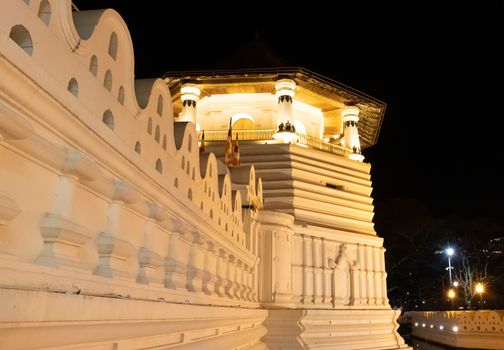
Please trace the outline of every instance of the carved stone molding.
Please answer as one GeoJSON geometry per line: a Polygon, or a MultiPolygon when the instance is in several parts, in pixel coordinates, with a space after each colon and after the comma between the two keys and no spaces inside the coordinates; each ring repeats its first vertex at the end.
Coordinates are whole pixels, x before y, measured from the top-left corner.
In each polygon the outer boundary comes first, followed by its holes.
{"type": "Polygon", "coordinates": [[[163,284],[163,279],[159,272],[159,268],[163,263],[163,257],[149,249],[145,247],[141,247],[139,251],[138,255],[140,270],[137,279],[137,283],[147,284],[154,283],[159,284],[163,284]]]}
{"type": "Polygon", "coordinates": [[[132,244],[109,233],[102,232],[96,241],[97,249],[99,254],[100,262],[94,273],[105,277],[130,277],[130,272],[127,270],[126,261],[132,254],[134,248],[132,244]]]}
{"type": "MultiPolygon", "coordinates": [[[[0,192],[0,226],[5,225],[9,221],[15,218],[22,211],[16,202],[6,194],[0,192]]],[[[1,235],[0,237],[0,253],[5,255],[10,256],[9,251],[3,247],[2,242],[1,235]]]]}
{"type": "Polygon", "coordinates": [[[78,255],[78,249],[88,242],[91,237],[87,228],[68,219],[56,214],[49,213],[43,219],[40,226],[40,231],[44,241],[44,248],[41,254],[36,260],[37,263],[44,265],[55,267],[60,267],[64,266],[78,268],[84,268],[84,267],[78,255]]]}
{"type": "Polygon", "coordinates": [[[101,172],[97,164],[87,156],[80,151],[71,149],[66,149],[66,159],[62,169],[61,170],[66,174],[77,176],[81,181],[92,181],[96,179],[101,176],[101,172]]]}
{"type": "Polygon", "coordinates": [[[18,140],[25,139],[31,136],[34,131],[32,126],[30,122],[25,118],[20,115],[19,112],[15,112],[12,108],[2,101],[0,101],[0,140],[18,140]]]}
{"type": "Polygon", "coordinates": [[[2,225],[6,224],[6,222],[11,220],[17,216],[21,211],[21,210],[16,202],[6,194],[0,192],[0,225],[2,225]]]}

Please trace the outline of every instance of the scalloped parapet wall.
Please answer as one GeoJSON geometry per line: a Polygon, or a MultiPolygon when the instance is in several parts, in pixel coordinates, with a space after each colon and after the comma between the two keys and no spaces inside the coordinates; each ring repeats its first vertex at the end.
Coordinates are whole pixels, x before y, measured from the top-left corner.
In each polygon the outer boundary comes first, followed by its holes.
{"type": "MultiPolygon", "coordinates": [[[[15,13],[16,17],[3,15],[0,22],[0,51],[3,66],[13,65],[39,86],[32,91],[36,98],[27,94],[19,99],[26,109],[36,105],[42,94],[50,95],[73,123],[87,128],[103,140],[104,147],[113,148],[117,156],[137,167],[149,181],[155,182],[164,190],[178,197],[187,199],[187,204],[193,211],[200,210],[201,214],[212,220],[222,233],[235,240],[237,244],[244,245],[246,241],[243,226],[242,203],[262,204],[262,195],[252,167],[243,170],[249,173],[250,183],[244,184],[241,178],[238,186],[234,185],[229,171],[218,165],[214,154],[200,154],[194,124],[174,123],[170,92],[161,79],[134,80],[134,53],[131,37],[126,24],[118,13],[112,9],[72,12],[70,1],[50,0],[43,10],[41,1],[8,0],[0,4],[1,14],[15,13]],[[240,193],[233,194],[238,187],[240,193]]],[[[35,108],[31,111],[40,122],[45,122],[62,134],[68,134],[67,123],[55,120],[53,110],[35,108]]],[[[66,143],[58,145],[65,149],[81,149],[99,163],[104,161],[80,139],[73,139],[68,135],[66,143]]],[[[110,167],[109,171],[121,179],[120,170],[110,167]]]]}
{"type": "Polygon", "coordinates": [[[389,309],[385,293],[383,251],[377,237],[358,235],[366,243],[353,250],[342,243],[350,239],[346,232],[329,229],[316,231],[308,225],[296,226],[293,214],[263,210],[263,185],[252,165],[228,168],[211,153],[200,153],[194,123],[174,122],[171,95],[162,79],[134,80],[134,51],[128,27],[114,10],[73,11],[69,0],[0,0],[0,292],[0,323],[0,338],[6,348],[84,349],[99,348],[259,349],[269,347],[260,340],[267,334],[273,335],[267,342],[287,341],[284,348],[308,348],[321,342],[349,344],[345,348],[358,348],[363,333],[372,334],[365,348],[405,348],[395,332],[395,312],[389,309]],[[335,333],[326,327],[328,321],[347,319],[348,308],[369,309],[354,316],[356,328],[335,333]],[[287,319],[277,322],[265,308],[294,308],[287,319]],[[348,296],[331,292],[350,288],[370,291],[348,301],[348,296]],[[366,266],[359,267],[352,258],[357,253],[366,266]],[[329,251],[334,260],[321,263],[329,251]],[[367,322],[376,314],[383,322],[367,322]]]}

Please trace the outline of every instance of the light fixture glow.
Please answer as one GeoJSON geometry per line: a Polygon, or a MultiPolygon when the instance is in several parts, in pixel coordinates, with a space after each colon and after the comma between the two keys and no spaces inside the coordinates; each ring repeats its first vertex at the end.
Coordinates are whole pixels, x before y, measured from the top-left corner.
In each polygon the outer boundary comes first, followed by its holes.
{"type": "Polygon", "coordinates": [[[298,137],[295,133],[289,132],[278,132],[273,135],[273,137],[274,139],[283,143],[290,143],[297,142],[298,138],[298,137]]]}
{"type": "Polygon", "coordinates": [[[448,298],[450,299],[454,299],[455,297],[455,291],[453,289],[449,289],[448,292],[448,298]]]}
{"type": "Polygon", "coordinates": [[[455,326],[451,329],[455,332],[458,332],[459,329],[458,326],[455,326]]]}
{"type": "Polygon", "coordinates": [[[450,256],[454,255],[454,251],[455,252],[453,248],[450,247],[445,250],[445,251],[448,256],[450,256]]]}
{"type": "Polygon", "coordinates": [[[441,324],[439,327],[440,330],[443,330],[444,328],[443,324],[442,326],[441,324]]]}

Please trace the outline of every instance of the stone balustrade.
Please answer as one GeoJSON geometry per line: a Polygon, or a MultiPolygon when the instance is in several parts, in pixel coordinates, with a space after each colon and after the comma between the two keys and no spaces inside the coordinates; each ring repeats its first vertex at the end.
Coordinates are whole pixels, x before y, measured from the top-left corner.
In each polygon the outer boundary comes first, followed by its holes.
{"type": "Polygon", "coordinates": [[[400,317],[399,322],[410,324],[412,331],[412,335],[420,338],[454,347],[466,348],[489,349],[502,349],[502,344],[504,344],[504,310],[466,310],[462,311],[448,311],[406,312],[400,317]]]}

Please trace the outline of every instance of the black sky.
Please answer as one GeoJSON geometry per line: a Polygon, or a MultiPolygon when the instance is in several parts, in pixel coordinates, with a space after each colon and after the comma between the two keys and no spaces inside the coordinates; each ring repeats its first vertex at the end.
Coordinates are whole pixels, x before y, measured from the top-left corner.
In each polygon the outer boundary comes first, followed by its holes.
{"type": "Polygon", "coordinates": [[[504,224],[504,189],[502,173],[498,169],[504,160],[501,133],[503,83],[504,7],[502,1],[334,1],[330,8],[327,1],[291,2],[225,2],[208,1],[198,5],[189,2],[157,1],[81,0],[75,2],[80,9],[113,8],[121,14],[128,25],[132,36],[135,52],[136,78],[159,77],[166,71],[182,70],[218,69],[241,47],[257,36],[294,66],[302,66],[362,91],[387,103],[387,109],[377,145],[364,151],[367,161],[371,162],[377,218],[383,210],[395,210],[389,199],[412,199],[427,207],[432,215],[438,217],[491,218],[504,224]]]}

